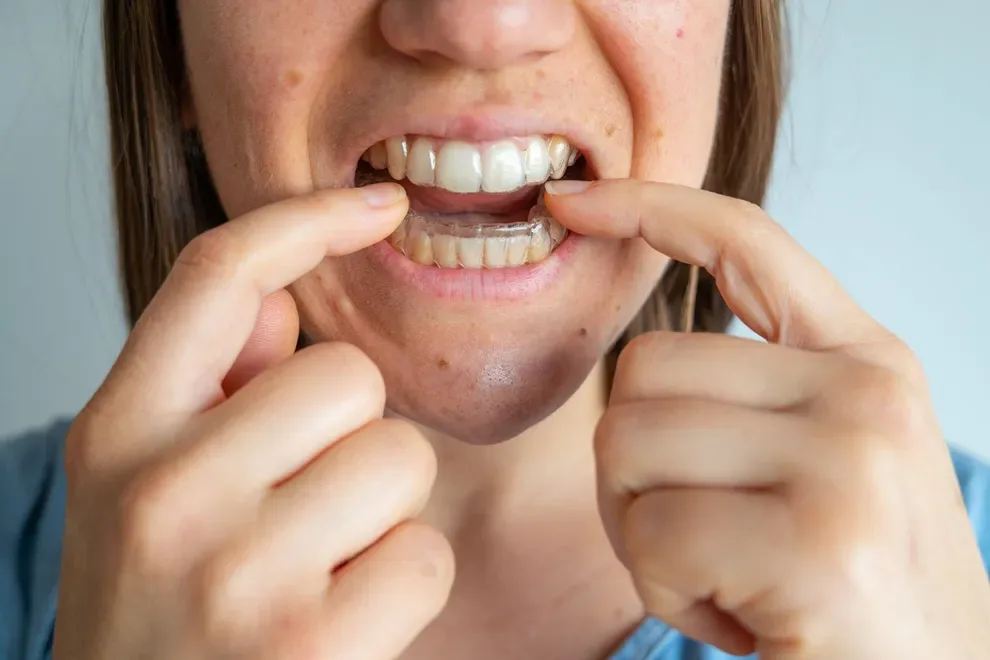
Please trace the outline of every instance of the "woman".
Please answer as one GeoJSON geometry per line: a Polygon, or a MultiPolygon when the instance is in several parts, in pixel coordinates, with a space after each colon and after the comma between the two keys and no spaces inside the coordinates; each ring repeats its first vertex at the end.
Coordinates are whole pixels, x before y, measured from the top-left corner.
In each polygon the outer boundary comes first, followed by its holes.
{"type": "Polygon", "coordinates": [[[904,345],[855,305],[830,276],[760,211],[781,103],[783,38],[778,0],[642,2],[623,0],[373,0],[341,2],[106,0],[105,35],[122,267],[134,330],[107,380],[67,431],[64,425],[4,447],[2,609],[7,658],[604,658],[681,660],[751,654],[773,659],[976,658],[990,654],[990,601],[985,554],[990,554],[990,472],[974,460],[945,450],[918,362],[904,345]],[[724,337],[731,310],[769,343],[724,337]]]}

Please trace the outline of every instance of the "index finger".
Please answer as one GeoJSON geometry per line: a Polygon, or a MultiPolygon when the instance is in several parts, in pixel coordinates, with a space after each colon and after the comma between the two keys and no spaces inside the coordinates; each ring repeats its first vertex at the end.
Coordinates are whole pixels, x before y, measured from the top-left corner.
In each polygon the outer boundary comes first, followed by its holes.
{"type": "Polygon", "coordinates": [[[547,184],[546,206],[560,223],[580,234],[617,238],[641,237],[654,249],[677,260],[702,267],[714,276],[719,290],[732,311],[755,332],[771,342],[812,349],[828,349],[887,338],[891,335],[869,316],[851,298],[828,271],[758,207],[742,201],[681,186],[631,180],[593,181],[586,190],[580,190],[587,182],[554,181],[547,184]]]}
{"type": "Polygon", "coordinates": [[[401,186],[388,183],[363,188],[327,190],[266,206],[198,236],[183,250],[167,279],[135,327],[104,387],[126,401],[126,407],[147,419],[149,413],[186,416],[198,412],[222,395],[221,384],[253,331],[263,299],[315,269],[326,256],[339,256],[357,251],[389,236],[407,212],[408,200],[401,186]]]}

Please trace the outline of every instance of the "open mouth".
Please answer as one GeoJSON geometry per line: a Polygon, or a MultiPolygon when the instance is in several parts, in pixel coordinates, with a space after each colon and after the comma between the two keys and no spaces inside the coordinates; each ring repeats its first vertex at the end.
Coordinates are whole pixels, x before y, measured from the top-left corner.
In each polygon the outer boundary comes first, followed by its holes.
{"type": "Polygon", "coordinates": [[[398,136],[375,144],[362,155],[354,181],[358,187],[384,181],[397,181],[406,188],[410,201],[410,210],[403,222],[387,241],[392,247],[412,261],[425,266],[474,269],[512,268],[544,261],[567,239],[568,231],[551,217],[543,202],[543,185],[550,179],[585,178],[588,168],[584,157],[562,135],[510,138],[481,144],[421,136],[398,136]]]}

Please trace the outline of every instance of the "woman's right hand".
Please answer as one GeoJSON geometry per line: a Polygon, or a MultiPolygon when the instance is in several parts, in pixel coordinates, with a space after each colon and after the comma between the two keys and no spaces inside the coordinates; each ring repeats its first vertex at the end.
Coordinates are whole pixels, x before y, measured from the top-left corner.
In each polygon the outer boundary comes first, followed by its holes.
{"type": "Polygon", "coordinates": [[[59,660],[267,658],[383,660],[396,657],[443,608],[453,579],[453,555],[443,535],[412,520],[426,503],[435,476],[436,460],[429,444],[407,423],[382,419],[385,395],[381,373],[359,349],[344,344],[320,344],[294,353],[298,319],[291,297],[282,289],[317,266],[325,256],[350,253],[386,237],[404,216],[408,203],[400,186],[386,184],[367,188],[325,191],[263,208],[199,236],[183,252],[167,280],[135,328],[110,375],[71,428],[66,449],[68,496],[54,657],[59,660]]]}

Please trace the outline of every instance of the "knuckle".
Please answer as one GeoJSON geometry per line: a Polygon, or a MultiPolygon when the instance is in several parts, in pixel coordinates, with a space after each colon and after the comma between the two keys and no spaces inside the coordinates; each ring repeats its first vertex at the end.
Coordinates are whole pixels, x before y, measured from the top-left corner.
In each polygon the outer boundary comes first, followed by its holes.
{"type": "Polygon", "coordinates": [[[925,406],[912,385],[900,375],[888,369],[870,366],[860,366],[846,389],[846,398],[852,410],[856,411],[855,417],[868,428],[904,439],[919,432],[925,424],[925,406]]]}
{"type": "Polygon", "coordinates": [[[225,225],[202,233],[193,238],[178,255],[175,265],[175,270],[189,272],[199,277],[223,279],[235,278],[244,262],[244,251],[235,239],[229,227],[225,225]]]}
{"type": "Polygon", "coordinates": [[[892,464],[896,461],[895,448],[886,436],[868,428],[860,428],[847,433],[843,442],[838,444],[841,449],[841,457],[840,474],[844,475],[844,479],[855,485],[861,492],[863,488],[870,489],[885,482],[892,471],[892,464]]]}
{"type": "Polygon", "coordinates": [[[730,212],[727,216],[729,222],[733,223],[735,230],[739,232],[739,238],[748,243],[761,240],[768,237],[778,237],[786,233],[782,226],[769,216],[765,210],[758,204],[747,200],[732,198],[728,198],[730,212]]]}
{"type": "Polygon", "coordinates": [[[899,339],[895,338],[885,345],[882,350],[892,364],[896,365],[897,371],[903,374],[909,382],[923,383],[927,380],[922,363],[914,351],[904,342],[899,339]]]}
{"type": "Polygon", "coordinates": [[[413,560],[412,566],[424,585],[427,597],[432,599],[438,611],[446,600],[454,580],[455,568],[455,559],[454,552],[447,538],[439,531],[427,525],[416,522],[407,522],[392,530],[393,542],[397,544],[405,555],[413,560]]]}
{"type": "Polygon", "coordinates": [[[631,375],[639,372],[644,364],[654,364],[666,354],[670,352],[679,340],[676,334],[650,332],[635,336],[623,349],[618,358],[616,365],[616,380],[627,378],[631,375]]]}
{"type": "Polygon", "coordinates": [[[682,508],[673,515],[669,511],[665,511],[663,495],[649,494],[634,498],[630,503],[626,512],[622,532],[623,545],[627,553],[630,567],[641,579],[655,583],[663,583],[672,552],[675,556],[684,548],[693,548],[698,526],[687,522],[699,519],[690,517],[696,512],[691,506],[692,500],[686,499],[680,503],[682,508]],[[664,525],[676,525],[676,534],[672,528],[670,534],[658,534],[658,523],[661,519],[664,525]]]}
{"type": "Polygon", "coordinates": [[[192,592],[197,619],[201,634],[213,647],[232,648],[239,643],[243,643],[251,626],[245,611],[251,593],[248,576],[248,562],[242,550],[237,549],[223,551],[212,557],[197,571],[192,583],[192,592]]]}
{"type": "Polygon", "coordinates": [[[656,333],[644,333],[632,338],[624,348],[620,354],[617,363],[617,371],[621,369],[630,370],[645,359],[649,359],[656,351],[657,340],[656,333]]]}
{"type": "Polygon", "coordinates": [[[652,198],[653,192],[653,186],[648,184],[645,185],[641,182],[627,180],[619,184],[621,186],[632,186],[632,190],[626,194],[630,200],[628,212],[632,215],[632,219],[636,227],[642,227],[644,223],[644,217],[650,215],[649,209],[653,208],[654,202],[652,198]]]}
{"type": "Polygon", "coordinates": [[[770,234],[784,234],[784,228],[766,212],[763,207],[756,203],[745,199],[738,199],[732,196],[729,200],[729,208],[736,217],[736,223],[741,222],[740,230],[747,236],[752,236],[756,238],[770,234]]]}
{"type": "Polygon", "coordinates": [[[308,359],[315,360],[326,365],[352,385],[351,391],[357,396],[368,397],[376,408],[384,409],[386,397],[386,391],[384,379],[379,368],[360,348],[346,342],[325,342],[309,346],[302,351],[308,359]]]}
{"type": "Polygon", "coordinates": [[[94,475],[101,471],[102,467],[107,461],[102,441],[105,427],[97,414],[87,407],[74,419],[66,437],[64,455],[64,463],[67,479],[71,485],[85,482],[94,475]]]}
{"type": "Polygon", "coordinates": [[[689,349],[699,340],[699,335],[665,332],[649,332],[635,336],[621,352],[617,360],[612,389],[612,401],[628,401],[653,396],[664,379],[658,373],[657,369],[660,364],[667,363],[676,358],[680,350],[689,349]]]}
{"type": "Polygon", "coordinates": [[[594,439],[594,449],[598,464],[598,468],[606,483],[614,489],[618,488],[621,482],[620,475],[626,462],[626,445],[621,441],[624,436],[625,420],[624,412],[621,407],[612,407],[607,410],[600,420],[595,430],[594,439]]]}
{"type": "Polygon", "coordinates": [[[429,441],[411,424],[402,420],[392,418],[375,421],[371,427],[371,435],[381,444],[376,451],[389,466],[397,469],[388,471],[397,477],[391,481],[392,487],[398,488],[418,501],[420,505],[424,504],[431,491],[437,475],[438,461],[435,450],[429,441]]]}
{"type": "Polygon", "coordinates": [[[734,197],[726,197],[726,201],[731,211],[736,215],[748,220],[755,220],[763,222],[769,219],[762,207],[751,201],[734,197]]]}
{"type": "Polygon", "coordinates": [[[177,513],[179,502],[175,494],[181,491],[175,476],[168,470],[157,468],[140,473],[125,487],[121,500],[121,514],[120,529],[123,554],[131,568],[148,577],[167,577],[172,573],[177,561],[174,544],[177,540],[170,532],[172,526],[170,522],[177,513]]]}
{"type": "Polygon", "coordinates": [[[806,566],[813,572],[829,576],[835,582],[855,589],[863,584],[862,578],[866,577],[870,581],[869,574],[884,570],[882,566],[890,561],[889,546],[882,538],[883,534],[877,531],[877,521],[871,516],[833,508],[827,513],[821,513],[810,520],[804,520],[799,543],[798,553],[805,558],[806,566]]]}
{"type": "Polygon", "coordinates": [[[285,660],[326,660],[332,657],[321,632],[320,622],[317,617],[293,613],[278,617],[266,635],[265,646],[267,651],[263,657],[285,660]]]}
{"type": "Polygon", "coordinates": [[[435,474],[437,467],[437,459],[435,451],[430,442],[410,423],[396,419],[383,419],[376,423],[390,440],[394,450],[400,452],[404,463],[408,465],[411,470],[425,474],[435,474]]]}
{"type": "Polygon", "coordinates": [[[730,212],[727,216],[733,224],[733,229],[738,232],[738,238],[745,244],[755,244],[767,239],[778,239],[787,236],[786,230],[767,213],[759,204],[746,200],[734,198],[728,198],[730,212]]]}

